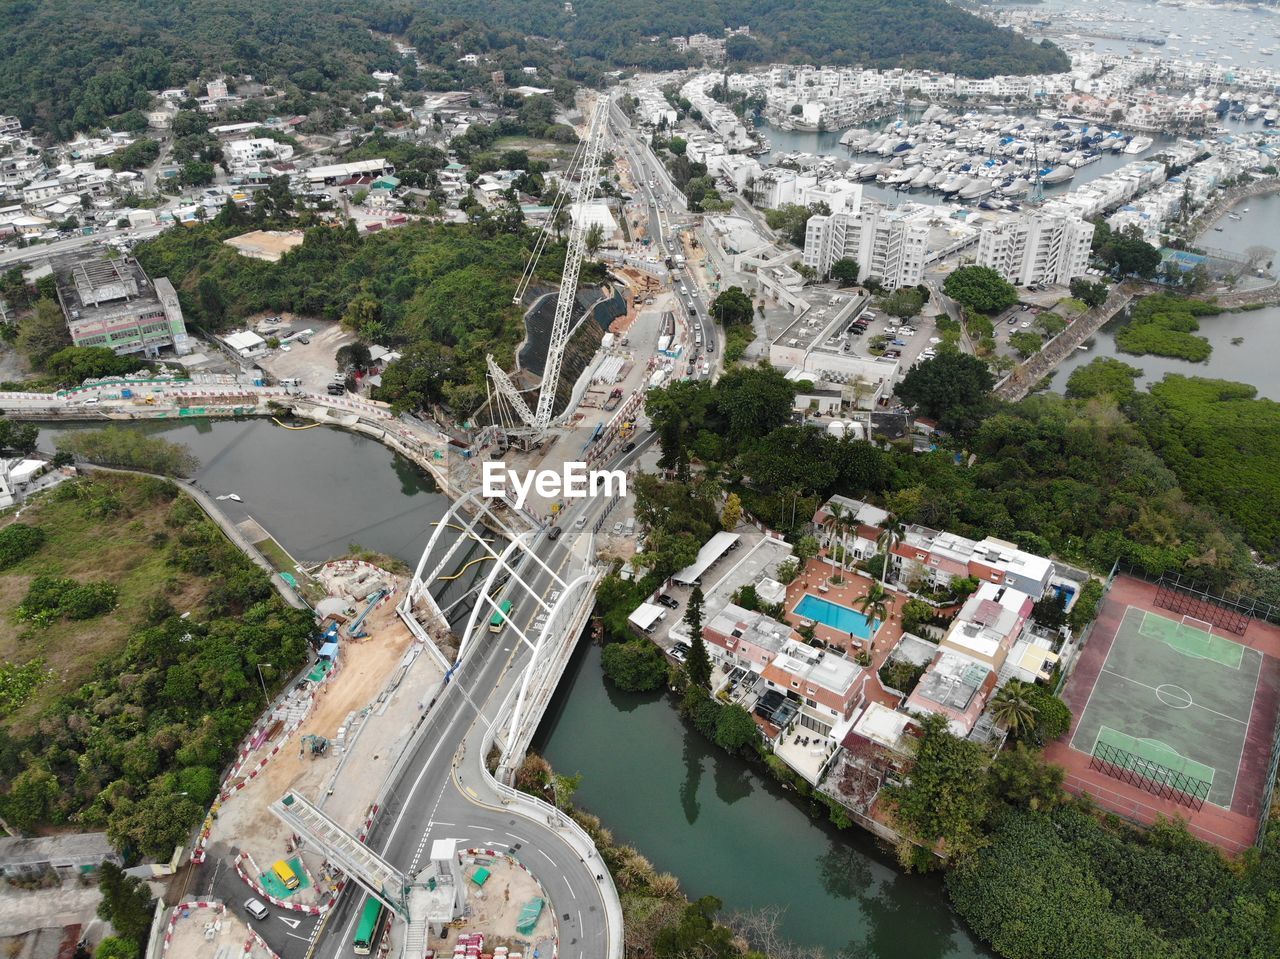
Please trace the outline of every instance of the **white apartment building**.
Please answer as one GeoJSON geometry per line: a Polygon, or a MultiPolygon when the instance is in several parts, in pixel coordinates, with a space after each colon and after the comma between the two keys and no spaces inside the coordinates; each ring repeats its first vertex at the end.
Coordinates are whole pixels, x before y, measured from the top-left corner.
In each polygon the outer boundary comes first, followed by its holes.
{"type": "Polygon", "coordinates": [[[1020,286],[1041,283],[1067,285],[1073,277],[1085,275],[1087,269],[1094,227],[1077,215],[1055,215],[1042,212],[1018,214],[985,223],[982,227],[977,246],[977,264],[997,270],[1007,281],[1020,286]]]}
{"type": "Polygon", "coordinates": [[[263,160],[289,160],[293,154],[293,146],[268,138],[232,140],[225,145],[224,152],[229,170],[233,172],[250,172],[256,170],[263,160]]]}
{"type": "Polygon", "coordinates": [[[809,218],[802,263],[816,270],[820,276],[827,274],[835,262],[844,258],[853,259],[861,266],[861,277],[877,279],[888,288],[919,284],[922,280],[929,247],[930,226],[918,218],[913,210],[891,209],[870,206],[851,213],[834,213],[829,216],[815,215],[809,218]]]}

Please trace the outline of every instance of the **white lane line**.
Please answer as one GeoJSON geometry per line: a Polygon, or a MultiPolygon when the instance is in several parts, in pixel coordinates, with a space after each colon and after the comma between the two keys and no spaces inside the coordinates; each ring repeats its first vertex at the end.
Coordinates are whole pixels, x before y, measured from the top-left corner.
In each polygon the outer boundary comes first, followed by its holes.
{"type": "Polygon", "coordinates": [[[545,859],[554,866],[555,864],[554,860],[546,853],[541,849],[537,849],[538,853],[542,855],[545,859]]]}
{"type": "Polygon", "coordinates": [[[529,840],[519,836],[512,833],[505,834],[510,836],[516,840],[524,844],[528,844],[529,840]]]}

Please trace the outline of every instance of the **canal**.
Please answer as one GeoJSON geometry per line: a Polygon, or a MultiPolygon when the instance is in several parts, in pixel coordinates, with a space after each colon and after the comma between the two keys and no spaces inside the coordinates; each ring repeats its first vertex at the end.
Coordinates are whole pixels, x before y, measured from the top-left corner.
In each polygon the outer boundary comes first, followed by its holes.
{"type": "Polygon", "coordinates": [[[582,643],[533,743],[559,772],[584,776],[575,801],[600,817],[620,841],[635,846],[661,871],[675,873],[690,898],[716,894],[731,912],[783,904],[782,932],[797,944],[822,947],[829,956],[928,959],[989,956],[948,907],[939,877],[902,874],[892,857],[859,828],[840,832],[824,820],[812,819],[794,796],[747,764],[722,752],[686,726],[664,694],[625,694],[604,682],[598,646],[582,643]]]}
{"type": "MultiPolygon", "coordinates": [[[[664,871],[674,872],[689,895],[717,894],[729,911],[782,904],[784,934],[798,943],[858,956],[957,959],[991,955],[975,943],[949,909],[938,877],[907,876],[864,832],[854,829],[842,833],[814,819],[775,783],[686,730],[675,710],[663,697],[619,694],[603,682],[597,647],[583,643],[538,734],[537,745],[560,771],[585,775],[578,800],[664,871]]],[[[445,499],[414,466],[367,437],[335,429],[284,430],[265,419],[137,424],[135,428],[187,445],[201,462],[194,481],[213,495],[238,494],[243,502],[223,501],[221,505],[234,520],[253,515],[300,561],[319,561],[341,553],[353,542],[415,564],[431,528],[448,507],[445,499]]],[[[43,424],[41,447],[49,450],[58,431],[90,427],[43,424]]]]}

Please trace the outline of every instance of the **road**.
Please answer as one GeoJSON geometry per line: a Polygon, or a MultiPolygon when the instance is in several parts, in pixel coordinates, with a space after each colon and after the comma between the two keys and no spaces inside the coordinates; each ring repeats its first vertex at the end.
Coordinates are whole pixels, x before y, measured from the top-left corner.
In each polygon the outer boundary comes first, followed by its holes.
{"type": "Polygon", "coordinates": [[[37,263],[48,258],[73,251],[117,237],[127,237],[131,239],[145,239],[156,235],[163,230],[163,225],[133,229],[105,229],[90,235],[73,236],[67,239],[0,252],[0,268],[8,268],[18,263],[37,263]]]}
{"type": "MultiPolygon", "coordinates": [[[[615,100],[610,100],[609,130],[629,161],[639,198],[643,200],[648,220],[648,235],[654,239],[653,254],[661,258],[683,256],[684,252],[668,221],[664,226],[666,211],[685,212],[685,199],[676,187],[664,165],[654,156],[642,137],[631,126],[630,122],[615,100]]],[[[708,310],[707,291],[700,286],[694,271],[678,269],[671,270],[672,286],[693,329],[701,332],[703,347],[708,357],[718,351],[717,327],[708,310]],[[682,286],[690,292],[678,294],[682,286]]],[[[702,374],[700,362],[694,369],[697,376],[714,376],[716,363],[709,360],[707,372],[702,374]]],[[[698,358],[702,350],[695,347],[693,357],[698,358]]]]}
{"type": "MultiPolygon", "coordinates": [[[[392,787],[366,843],[409,876],[423,868],[430,841],[440,838],[458,839],[463,845],[511,850],[538,878],[557,914],[561,959],[609,959],[609,911],[602,885],[606,869],[598,859],[587,862],[552,824],[508,810],[482,770],[484,735],[529,662],[530,652],[512,630],[497,636],[488,633],[481,618],[480,635],[424,720],[425,729],[413,738],[401,780],[392,787]]],[[[303,959],[314,936],[316,958],[331,959],[352,955],[350,944],[363,892],[351,885],[323,922],[275,911],[267,922],[253,924],[282,959],[303,959]],[[279,917],[304,919],[297,929],[292,928],[279,917]]],[[[604,507],[606,500],[587,499],[580,506],[590,520],[581,531],[565,517],[565,534],[553,541],[539,535],[535,553],[564,580],[582,567],[574,548],[580,536],[590,536],[591,518],[604,507]]],[[[243,904],[249,893],[224,858],[216,863],[211,855],[205,887],[244,918],[243,904]]],[[[513,590],[513,619],[527,635],[541,608],[529,595],[513,590]]],[[[548,572],[530,562],[521,574],[540,596],[558,587],[548,572]]],[[[649,434],[611,466],[626,469],[655,439],[649,434]]]]}

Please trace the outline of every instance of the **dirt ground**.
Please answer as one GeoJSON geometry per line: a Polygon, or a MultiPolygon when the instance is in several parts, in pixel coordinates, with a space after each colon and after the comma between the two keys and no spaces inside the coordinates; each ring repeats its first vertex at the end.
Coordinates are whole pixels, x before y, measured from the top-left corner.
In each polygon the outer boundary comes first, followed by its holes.
{"type": "Polygon", "coordinates": [[[517,935],[516,923],[523,907],[535,898],[546,898],[533,876],[503,856],[492,860],[480,858],[475,864],[466,866],[468,914],[463,931],[482,931],[486,937],[486,952],[494,945],[507,945],[512,948],[525,947],[553,933],[553,905],[548,900],[530,937],[517,935]],[[470,881],[480,867],[489,869],[491,874],[482,888],[470,881]]]}
{"type": "Polygon", "coordinates": [[[305,390],[323,393],[337,369],[334,355],[340,347],[355,342],[355,336],[337,324],[306,318],[291,318],[286,314],[285,319],[294,331],[309,328],[315,330],[307,345],[295,340],[289,343],[289,351],[277,350],[262,358],[258,364],[275,379],[299,378],[305,390]]]}
{"type": "MultiPolygon", "coordinates": [[[[349,758],[333,744],[322,756],[314,757],[302,738],[308,735],[321,736],[333,743],[350,716],[375,701],[411,646],[411,636],[388,603],[368,617],[368,638],[342,641],[342,663],[337,675],[320,686],[310,713],[282,749],[252,781],[221,805],[210,839],[212,844],[222,842],[248,852],[262,871],[287,853],[288,828],[266,809],[288,791],[297,791],[318,803],[342,765],[343,773],[324,808],[344,827],[356,831],[381,782],[382,774],[360,775],[361,767],[384,758],[378,751],[365,756],[363,740],[356,743],[356,754],[349,758]]],[[[298,893],[297,902],[322,902],[327,896],[329,885],[323,881],[320,858],[311,851],[304,859],[319,887],[298,893]]],[[[251,770],[272,745],[268,744],[247,760],[245,770],[251,770]]]]}
{"type": "Polygon", "coordinates": [[[284,253],[300,245],[303,239],[302,231],[255,231],[228,239],[224,243],[234,248],[243,255],[253,258],[273,262],[278,261],[284,253]]]}

